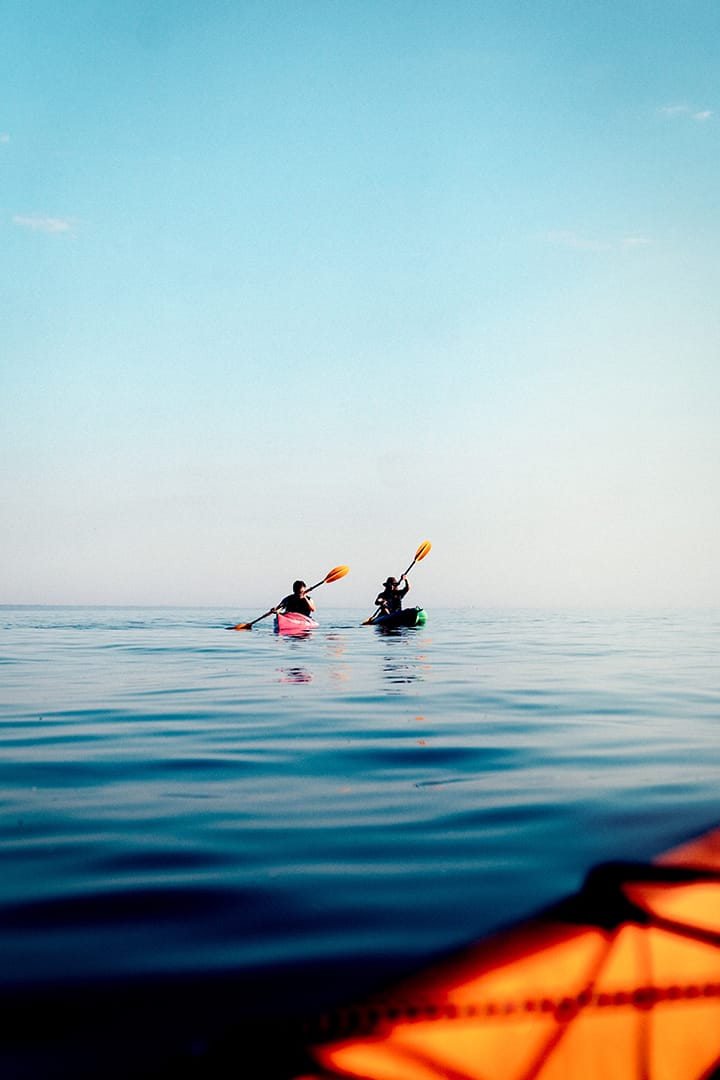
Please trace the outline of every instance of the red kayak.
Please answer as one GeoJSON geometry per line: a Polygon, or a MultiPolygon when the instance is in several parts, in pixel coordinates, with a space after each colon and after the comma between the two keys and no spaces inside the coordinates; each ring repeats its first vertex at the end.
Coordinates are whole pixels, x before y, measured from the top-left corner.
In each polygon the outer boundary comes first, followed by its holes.
{"type": "Polygon", "coordinates": [[[302,634],[310,630],[318,628],[319,624],[311,618],[303,614],[288,612],[286,613],[279,613],[275,615],[274,626],[275,632],[280,633],[302,634]]]}

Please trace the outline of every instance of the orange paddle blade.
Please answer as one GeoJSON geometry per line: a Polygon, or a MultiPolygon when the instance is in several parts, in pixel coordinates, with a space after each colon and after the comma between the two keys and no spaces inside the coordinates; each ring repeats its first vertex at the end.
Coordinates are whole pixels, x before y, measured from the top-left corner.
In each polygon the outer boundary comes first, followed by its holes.
{"type": "Polygon", "coordinates": [[[415,557],[415,561],[420,561],[428,554],[431,549],[432,545],[430,541],[426,541],[421,544],[416,553],[415,557]]]}
{"type": "Polygon", "coordinates": [[[350,568],[346,565],[341,565],[334,568],[330,571],[328,573],[324,579],[324,583],[328,583],[333,582],[347,575],[350,568]]]}

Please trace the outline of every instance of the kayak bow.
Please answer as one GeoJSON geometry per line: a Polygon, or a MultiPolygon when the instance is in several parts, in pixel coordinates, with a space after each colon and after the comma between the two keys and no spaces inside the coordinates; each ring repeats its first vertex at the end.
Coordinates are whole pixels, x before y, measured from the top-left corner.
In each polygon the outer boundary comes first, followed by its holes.
{"type": "Polygon", "coordinates": [[[498,1080],[578,1078],[585,1080],[636,1080],[666,1076],[681,1080],[717,1077],[720,1053],[720,828],[648,863],[610,862],[594,869],[579,892],[521,923],[471,944],[364,1001],[352,1003],[322,1018],[316,1043],[307,1048],[317,1069],[303,1072],[302,1080],[389,1080],[498,1080]]]}

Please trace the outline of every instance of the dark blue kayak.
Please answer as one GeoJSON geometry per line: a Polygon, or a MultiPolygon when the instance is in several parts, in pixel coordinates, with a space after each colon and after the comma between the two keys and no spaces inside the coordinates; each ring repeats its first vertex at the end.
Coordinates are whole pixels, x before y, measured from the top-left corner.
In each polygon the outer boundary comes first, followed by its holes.
{"type": "Polygon", "coordinates": [[[384,628],[409,627],[414,627],[422,625],[426,622],[426,613],[422,607],[405,608],[390,614],[379,616],[372,621],[371,625],[384,628]]]}

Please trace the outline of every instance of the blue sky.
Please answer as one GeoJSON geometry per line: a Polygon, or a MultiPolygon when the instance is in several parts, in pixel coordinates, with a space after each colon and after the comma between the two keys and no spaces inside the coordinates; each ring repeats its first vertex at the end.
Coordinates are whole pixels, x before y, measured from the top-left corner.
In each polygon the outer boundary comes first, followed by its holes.
{"type": "Polygon", "coordinates": [[[467,603],[482,606],[717,605],[720,601],[720,423],[720,68],[720,9],[715,2],[341,2],[137,2],[6,0],[0,7],[1,476],[0,599],[7,603],[226,603],[240,618],[279,599],[296,575],[315,582],[337,563],[351,564],[351,575],[317,595],[319,605],[368,606],[384,576],[405,569],[421,540],[432,540],[433,553],[413,571],[416,598],[428,605],[467,603]]]}

